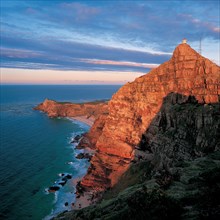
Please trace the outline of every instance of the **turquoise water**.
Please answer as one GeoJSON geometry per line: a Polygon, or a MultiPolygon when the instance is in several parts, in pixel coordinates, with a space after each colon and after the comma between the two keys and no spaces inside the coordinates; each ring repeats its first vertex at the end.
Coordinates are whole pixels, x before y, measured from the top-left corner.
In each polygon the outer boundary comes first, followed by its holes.
{"type": "Polygon", "coordinates": [[[89,127],[82,123],[63,118],[50,119],[45,114],[33,110],[34,105],[35,106],[46,98],[54,99],[60,101],[68,101],[81,102],[102,99],[108,99],[118,90],[119,86],[1,86],[1,130],[0,135],[1,139],[0,158],[0,196],[1,200],[0,213],[0,218],[5,219],[19,219],[23,220],[28,219],[46,219],[58,212],[72,208],[70,203],[75,201],[74,193],[73,179],[69,180],[66,185],[54,194],[45,192],[46,188],[54,184],[59,178],[58,173],[69,173],[76,177],[84,175],[89,164],[86,160],[78,160],[74,158],[80,151],[75,150],[73,145],[70,142],[71,138],[78,134],[88,131],[89,127]],[[68,207],[63,206],[65,202],[69,203],[68,207]],[[72,162],[70,165],[66,162],[72,162]]]}

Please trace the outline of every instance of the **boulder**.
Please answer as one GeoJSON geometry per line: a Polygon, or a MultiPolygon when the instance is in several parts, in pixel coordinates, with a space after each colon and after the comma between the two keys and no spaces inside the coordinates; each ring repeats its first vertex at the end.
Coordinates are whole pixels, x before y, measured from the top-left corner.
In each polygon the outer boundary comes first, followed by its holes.
{"type": "Polygon", "coordinates": [[[48,192],[54,192],[59,190],[61,188],[58,186],[51,186],[50,188],[49,186],[48,192]]]}

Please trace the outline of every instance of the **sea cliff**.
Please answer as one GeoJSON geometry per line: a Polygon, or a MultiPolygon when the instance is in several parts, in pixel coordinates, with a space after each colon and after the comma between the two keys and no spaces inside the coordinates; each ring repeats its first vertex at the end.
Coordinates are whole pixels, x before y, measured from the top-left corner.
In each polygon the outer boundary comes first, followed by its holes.
{"type": "Polygon", "coordinates": [[[98,116],[89,132],[82,142],[86,140],[92,148],[97,150],[92,158],[90,168],[80,184],[85,191],[95,190],[103,194],[103,201],[95,208],[87,208],[80,211],[63,214],[57,219],[93,219],[97,218],[110,219],[144,219],[154,216],[159,219],[158,212],[164,213],[165,219],[172,218],[193,217],[198,218],[201,210],[210,216],[220,216],[218,209],[219,205],[215,198],[215,192],[218,196],[220,191],[218,184],[220,182],[218,177],[220,161],[219,153],[220,147],[220,103],[220,67],[199,54],[187,44],[183,43],[177,46],[171,59],[145,75],[138,78],[133,82],[126,84],[114,95],[106,107],[106,111],[98,116]],[[209,195],[211,200],[204,204],[200,201],[209,195]],[[213,192],[208,192],[209,187],[213,187],[213,192]],[[198,184],[203,188],[196,191],[198,184]],[[207,180],[211,178],[211,183],[207,180]],[[137,209],[141,212],[136,213],[137,209]]]}
{"type": "Polygon", "coordinates": [[[194,98],[188,97],[174,93],[170,93],[164,100],[161,109],[152,121],[150,125],[143,134],[139,143],[135,151],[135,155],[128,169],[121,176],[116,184],[103,193],[102,200],[95,205],[80,210],[63,213],[53,219],[75,220],[107,219],[109,220],[144,219],[218,219],[220,216],[219,203],[220,189],[220,139],[219,135],[220,131],[220,103],[208,104],[202,104],[197,102],[194,98]]]}
{"type": "MultiPolygon", "coordinates": [[[[99,118],[90,131],[91,142],[98,151],[92,159],[91,164],[92,169],[83,179],[81,183],[86,188],[95,187],[100,190],[104,190],[115,185],[122,174],[128,169],[130,162],[135,158],[136,154],[135,150],[143,141],[143,135],[149,127],[154,119],[161,113],[161,108],[163,107],[164,99],[171,93],[180,94],[173,96],[171,104],[176,102],[183,103],[192,99],[201,104],[206,104],[219,103],[220,85],[220,68],[209,60],[203,57],[194,50],[187,44],[180,44],[175,48],[172,58],[147,74],[138,78],[134,82],[125,84],[109,101],[108,108],[109,113],[99,118]]],[[[172,115],[166,115],[164,117],[168,124],[172,115]]],[[[202,137],[206,140],[206,136],[199,135],[197,144],[202,137]]],[[[147,143],[152,141],[150,136],[147,143]]],[[[200,117],[206,118],[206,115],[200,117]]]]}

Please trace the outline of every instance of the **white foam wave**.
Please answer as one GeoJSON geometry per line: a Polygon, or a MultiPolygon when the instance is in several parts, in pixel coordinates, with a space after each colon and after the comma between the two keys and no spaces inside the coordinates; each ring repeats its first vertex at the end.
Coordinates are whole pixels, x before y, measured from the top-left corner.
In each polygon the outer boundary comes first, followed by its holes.
{"type": "MultiPolygon", "coordinates": [[[[68,118],[67,118],[75,124],[78,125],[76,129],[78,131],[71,133],[70,137],[67,138],[68,144],[68,146],[72,148],[73,150],[73,158],[71,161],[67,161],[66,164],[72,167],[72,177],[73,179],[77,178],[81,178],[82,176],[86,174],[89,164],[90,163],[86,160],[80,160],[75,158],[79,153],[83,153],[85,149],[76,149],[77,144],[79,143],[70,143],[76,136],[88,131],[90,127],[82,122],[68,118]]],[[[76,201],[75,200],[75,185],[74,187],[72,181],[67,181],[67,182],[63,188],[59,184],[60,189],[54,193],[53,207],[51,213],[42,220],[48,220],[62,212],[66,210],[71,210],[71,204],[76,201]],[[65,203],[69,203],[66,206],[65,203]]],[[[64,173],[65,177],[68,173],[63,172],[58,174],[59,177],[62,178],[64,173]]],[[[55,184],[60,183],[58,179],[55,183],[55,184]]]]}
{"type": "Polygon", "coordinates": [[[57,190],[54,194],[54,199],[53,203],[54,205],[57,201],[58,197],[58,192],[57,190]]]}

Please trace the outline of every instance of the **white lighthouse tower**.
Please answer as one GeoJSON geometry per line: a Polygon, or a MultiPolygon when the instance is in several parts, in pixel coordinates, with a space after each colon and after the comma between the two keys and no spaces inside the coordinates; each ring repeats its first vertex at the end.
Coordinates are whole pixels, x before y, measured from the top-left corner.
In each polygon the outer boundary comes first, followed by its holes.
{"type": "Polygon", "coordinates": [[[187,43],[187,39],[185,37],[182,41],[182,44],[186,44],[187,43]]]}

